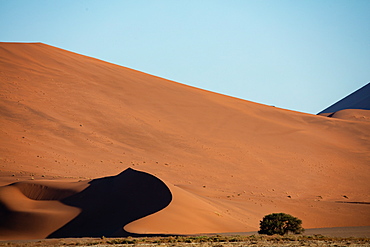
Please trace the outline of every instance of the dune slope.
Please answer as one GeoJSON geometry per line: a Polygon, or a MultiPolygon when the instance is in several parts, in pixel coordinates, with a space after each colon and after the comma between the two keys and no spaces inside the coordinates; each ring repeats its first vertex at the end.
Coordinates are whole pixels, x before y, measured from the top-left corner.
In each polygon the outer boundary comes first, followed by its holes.
{"type": "MultiPolygon", "coordinates": [[[[236,231],[241,232],[257,230],[259,222],[265,214],[276,212],[290,213],[302,219],[304,228],[316,228],[370,225],[369,195],[370,153],[370,122],[347,119],[330,118],[280,109],[201,90],[130,69],[39,43],[22,44],[12,43],[0,43],[0,141],[0,186],[21,181],[48,180],[75,181],[115,175],[130,167],[164,179],[175,200],[162,210],[128,224],[125,229],[137,233],[175,233],[188,232],[192,225],[187,218],[198,219],[204,223],[196,232],[223,231],[236,231]],[[197,211],[192,215],[185,212],[187,197],[196,199],[198,209],[205,207],[204,215],[197,211]],[[230,224],[223,227],[223,217],[230,224]],[[212,221],[213,228],[206,227],[212,221]],[[158,224],[162,218],[164,224],[158,224]]],[[[81,219],[84,205],[69,204],[62,199],[60,208],[72,207],[59,223],[74,224],[71,218],[81,219]]],[[[57,228],[52,236],[60,236],[69,231],[57,228]]],[[[10,193],[1,198],[7,201],[12,199],[10,193]]],[[[34,204],[37,198],[28,198],[34,204]]],[[[10,229],[3,225],[2,231],[10,229]]]]}

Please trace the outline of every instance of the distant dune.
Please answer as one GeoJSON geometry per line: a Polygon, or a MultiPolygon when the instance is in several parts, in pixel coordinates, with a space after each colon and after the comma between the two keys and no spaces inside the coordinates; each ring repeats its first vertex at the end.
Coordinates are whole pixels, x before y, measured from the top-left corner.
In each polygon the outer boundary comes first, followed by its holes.
{"type": "Polygon", "coordinates": [[[366,85],[345,97],[332,105],[325,109],[319,113],[317,114],[325,115],[347,109],[357,109],[370,110],[370,83],[366,84],[366,85]]]}
{"type": "Polygon", "coordinates": [[[32,239],[52,237],[123,236],[135,234],[189,234],[257,231],[263,215],[275,212],[288,213],[302,219],[304,228],[358,227],[370,225],[370,115],[367,109],[333,109],[331,118],[286,110],[247,101],[195,88],[40,43],[0,43],[0,220],[0,240],[32,239]]]}

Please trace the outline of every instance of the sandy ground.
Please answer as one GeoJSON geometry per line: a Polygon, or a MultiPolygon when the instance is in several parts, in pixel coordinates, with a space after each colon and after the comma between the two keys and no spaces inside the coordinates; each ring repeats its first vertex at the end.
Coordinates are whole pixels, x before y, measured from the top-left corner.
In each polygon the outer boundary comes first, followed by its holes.
{"type": "MultiPolygon", "coordinates": [[[[126,238],[75,238],[28,240],[0,241],[0,246],[27,246],[31,247],[40,246],[198,246],[202,247],[213,246],[217,247],[252,246],[370,246],[370,237],[354,237],[354,234],[349,237],[335,237],[332,235],[324,236],[319,234],[313,235],[296,235],[276,236],[256,235],[252,233],[245,233],[241,235],[222,235],[184,236],[179,236],[134,238],[130,237],[126,238]]],[[[351,227],[348,229],[345,228],[319,229],[314,230],[317,231],[329,233],[338,233],[338,231],[351,231],[351,227]]],[[[360,228],[366,231],[365,227],[357,227],[356,232],[358,233],[360,228]]]]}
{"type": "Polygon", "coordinates": [[[88,235],[100,237],[102,230],[108,236],[124,235],[129,233],[146,234],[185,234],[256,231],[263,216],[275,212],[289,213],[301,219],[305,228],[357,227],[370,225],[370,126],[368,110],[346,110],[329,117],[308,114],[271,107],[202,90],[39,43],[26,44],[0,43],[0,141],[0,239],[35,239],[55,236],[64,237],[88,235]],[[104,217],[96,217],[97,212],[104,212],[104,217]],[[123,206],[111,207],[106,206],[111,204],[123,206]],[[149,187],[153,193],[147,193],[149,187]]]}

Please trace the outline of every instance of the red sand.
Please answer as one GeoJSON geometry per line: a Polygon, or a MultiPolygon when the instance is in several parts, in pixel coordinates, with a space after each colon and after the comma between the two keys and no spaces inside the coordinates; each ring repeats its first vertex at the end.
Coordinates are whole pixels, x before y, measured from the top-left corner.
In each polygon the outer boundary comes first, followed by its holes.
{"type": "Polygon", "coordinates": [[[132,174],[142,171],[143,181],[163,181],[172,198],[168,206],[163,206],[166,200],[149,199],[163,207],[152,207],[145,194],[142,211],[152,212],[130,219],[125,212],[113,211],[111,219],[123,218],[122,223],[101,219],[102,224],[114,223],[115,228],[110,230],[111,235],[123,234],[127,231],[134,233],[176,233],[245,232],[257,230],[262,216],[274,212],[285,212],[301,218],[305,228],[370,226],[370,124],[368,111],[364,110],[338,113],[337,118],[312,115],[280,109],[201,90],[123,67],[42,44],[0,43],[0,113],[0,186],[21,181],[28,182],[0,188],[0,216],[7,219],[0,222],[0,239],[19,239],[44,238],[56,232],[61,234],[52,236],[81,236],[85,234],[100,234],[104,229],[84,231],[81,222],[89,218],[95,207],[109,213],[109,201],[131,205],[132,199],[124,196],[138,190],[135,175],[115,176],[113,182],[90,188],[88,179],[116,175],[130,167],[135,169],[132,174]],[[104,200],[94,202],[94,207],[87,207],[82,196],[88,190],[90,199],[94,193],[107,195],[104,200]],[[80,198],[70,203],[64,201],[76,197],[80,198]],[[46,193],[42,186],[50,188],[46,193]],[[114,190],[116,182],[119,190],[114,190]]]}

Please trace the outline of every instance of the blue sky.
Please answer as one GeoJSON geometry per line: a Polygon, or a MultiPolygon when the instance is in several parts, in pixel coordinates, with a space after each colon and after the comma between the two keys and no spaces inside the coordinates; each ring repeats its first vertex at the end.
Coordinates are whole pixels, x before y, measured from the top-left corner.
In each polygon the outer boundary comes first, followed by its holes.
{"type": "Polygon", "coordinates": [[[138,70],[189,85],[260,103],[297,111],[315,114],[366,84],[370,81],[370,0],[364,0],[211,0],[122,0],[112,1],[63,0],[59,1],[17,0],[0,0],[0,41],[33,42],[41,42],[138,70]]]}

